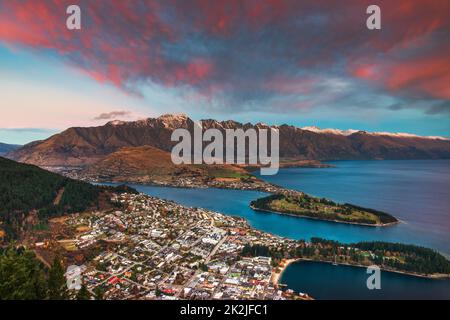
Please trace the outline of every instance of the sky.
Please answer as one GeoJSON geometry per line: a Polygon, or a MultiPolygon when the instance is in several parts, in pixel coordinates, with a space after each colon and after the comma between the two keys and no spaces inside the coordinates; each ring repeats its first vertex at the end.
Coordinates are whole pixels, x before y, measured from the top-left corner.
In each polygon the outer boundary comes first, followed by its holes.
{"type": "Polygon", "coordinates": [[[352,0],[334,1],[314,0],[220,0],[154,1],[0,0],[0,142],[22,144],[46,137],[72,126],[98,126],[115,119],[134,120],[169,113],[185,113],[194,119],[211,118],[222,120],[231,119],[243,122],[313,126],[328,128],[400,132],[450,137],[450,1],[446,0],[421,1],[417,0],[380,1],[352,0]],[[66,25],[66,7],[76,3],[81,9],[81,30],[67,30],[66,25]],[[381,30],[368,30],[366,26],[366,9],[371,3],[381,7],[381,30]]]}

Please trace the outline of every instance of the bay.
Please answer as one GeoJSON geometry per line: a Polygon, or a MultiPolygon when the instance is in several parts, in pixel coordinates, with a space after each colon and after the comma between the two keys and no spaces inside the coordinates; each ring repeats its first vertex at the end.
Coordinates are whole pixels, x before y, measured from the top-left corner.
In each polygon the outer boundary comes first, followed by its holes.
{"type": "Polygon", "coordinates": [[[450,299],[450,281],[421,278],[392,272],[381,271],[380,282],[382,288],[369,290],[366,284],[368,276],[365,268],[340,265],[337,266],[327,263],[304,261],[299,261],[293,263],[288,266],[282,275],[280,282],[286,284],[291,289],[301,292],[305,292],[316,299],[352,299],[363,300],[406,299],[450,299]]]}

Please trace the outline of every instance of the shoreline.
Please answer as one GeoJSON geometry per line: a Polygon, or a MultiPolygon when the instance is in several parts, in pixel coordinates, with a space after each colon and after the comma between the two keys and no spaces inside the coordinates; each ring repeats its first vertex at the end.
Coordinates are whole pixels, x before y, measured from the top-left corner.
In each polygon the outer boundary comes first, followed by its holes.
{"type": "MultiPolygon", "coordinates": [[[[235,189],[227,188],[221,188],[208,186],[199,188],[194,186],[192,187],[186,187],[171,185],[149,184],[151,183],[135,182],[99,182],[85,181],[96,185],[119,184],[134,184],[143,186],[164,187],[176,189],[215,189],[219,190],[223,189],[228,190],[236,190],[254,192],[260,192],[270,194],[270,192],[268,192],[257,190],[235,189]]],[[[397,219],[397,221],[383,225],[365,225],[357,223],[345,222],[329,220],[324,219],[305,216],[292,215],[295,217],[311,219],[319,221],[329,222],[333,222],[351,225],[355,225],[365,227],[378,227],[391,226],[402,223],[408,223],[404,221],[397,219]]],[[[288,214],[253,208],[250,204],[249,207],[256,211],[268,212],[280,215],[286,215],[290,216],[291,214],[288,214]]],[[[244,219],[248,222],[248,220],[244,218],[237,215],[220,212],[219,213],[225,214],[244,219]]],[[[449,254],[436,250],[441,254],[450,260],[449,254]]],[[[263,231],[269,233],[275,236],[280,236],[268,231],[263,231]]],[[[288,238],[284,236],[281,236],[280,237],[293,240],[293,238],[288,238]]],[[[175,200],[165,199],[170,201],[177,202],[175,200]]],[[[255,230],[261,231],[259,228],[255,230]]]]}
{"type": "MultiPolygon", "coordinates": [[[[364,224],[360,223],[348,222],[318,218],[284,213],[256,208],[251,205],[248,206],[255,211],[267,212],[282,215],[286,215],[295,217],[306,218],[322,221],[348,224],[372,227],[383,227],[398,224],[402,222],[400,219],[394,222],[382,225],[364,224]]],[[[271,279],[272,284],[278,283],[287,267],[291,264],[297,261],[308,261],[333,264],[333,261],[316,259],[298,258],[286,259],[286,263],[279,273],[274,273],[271,279]]],[[[435,280],[450,280],[450,275],[431,274],[433,275],[420,274],[409,272],[391,269],[384,267],[380,267],[381,270],[411,276],[435,280]]],[[[138,183],[133,183],[131,184],[144,185],[142,186],[148,185],[158,187],[167,187],[172,188],[191,189],[186,187],[176,186],[166,186],[154,184],[138,183]]],[[[347,263],[337,262],[338,265],[367,268],[367,265],[362,265],[347,263]]],[[[258,231],[265,232],[250,226],[248,220],[242,217],[228,214],[225,214],[245,220],[248,225],[258,231]]],[[[208,188],[223,189],[221,188],[213,187],[207,186],[207,187],[198,189],[210,189],[208,188]]],[[[243,191],[258,191],[256,190],[240,190],[243,191]]],[[[173,200],[166,199],[167,201],[177,202],[173,200]]],[[[267,233],[277,236],[279,236],[270,232],[267,233]]],[[[116,182],[108,182],[111,184],[118,183],[116,182]]],[[[104,184],[98,182],[95,184],[104,184]]],[[[191,187],[194,189],[197,187],[191,187]]],[[[232,190],[238,190],[237,188],[232,190]]],[[[226,213],[218,212],[224,214],[226,213]]],[[[290,238],[282,237],[288,239],[290,238]]]]}
{"type": "MultiPolygon", "coordinates": [[[[365,265],[348,263],[328,261],[328,260],[315,259],[305,258],[293,258],[285,260],[287,262],[282,268],[282,269],[276,278],[277,282],[277,285],[284,285],[278,281],[282,280],[281,279],[282,275],[289,265],[296,262],[300,262],[304,261],[309,262],[314,262],[332,264],[336,263],[338,265],[343,266],[363,268],[367,268],[369,266],[365,265]]],[[[384,267],[379,267],[381,271],[394,273],[401,274],[408,276],[412,276],[432,280],[450,280],[450,275],[430,274],[432,275],[421,274],[410,272],[392,269],[384,267]]]]}
{"type": "MultiPolygon", "coordinates": [[[[133,184],[145,186],[163,187],[179,189],[208,189],[229,190],[250,191],[267,193],[268,194],[274,194],[274,192],[269,191],[256,188],[255,189],[235,188],[231,188],[220,186],[200,186],[194,185],[186,186],[182,186],[171,184],[160,184],[152,182],[137,182],[129,181],[125,182],[109,181],[97,181],[95,182],[87,180],[88,183],[100,185],[111,184],[133,184]]],[[[402,221],[394,217],[397,221],[388,223],[380,224],[372,224],[359,222],[341,221],[343,220],[330,219],[315,217],[297,214],[287,213],[257,208],[250,204],[249,205],[250,208],[256,211],[272,213],[282,215],[290,216],[300,218],[304,218],[327,222],[340,223],[352,225],[371,227],[387,227],[402,223],[402,221]]],[[[289,191],[290,190],[278,186],[274,186],[274,187],[289,191]]]]}
{"type": "Polygon", "coordinates": [[[284,264],[282,267],[278,266],[277,268],[280,268],[280,272],[274,272],[271,279],[272,283],[272,284],[277,286],[281,285],[280,280],[281,279],[284,272],[290,264],[294,263],[295,262],[299,260],[297,259],[286,259],[284,264]]]}
{"type": "MultiPolygon", "coordinates": [[[[279,287],[282,286],[286,286],[288,289],[287,285],[281,283],[280,280],[288,266],[297,261],[299,260],[297,259],[283,259],[284,263],[283,267],[279,266],[275,268],[280,268],[280,272],[272,272],[272,275],[270,281],[275,288],[280,289],[279,287]]],[[[296,292],[297,295],[303,300],[316,300],[311,296],[307,293],[303,292],[296,292]]]]}
{"type": "MultiPolygon", "coordinates": [[[[227,188],[209,187],[211,186],[196,188],[198,187],[187,187],[177,186],[141,183],[132,182],[128,182],[128,184],[134,184],[143,186],[164,187],[178,189],[212,189],[223,190],[221,189],[230,190],[236,190],[254,192],[260,192],[270,194],[270,192],[267,192],[258,190],[254,190],[236,189],[227,188]]],[[[365,225],[356,223],[344,222],[323,219],[305,216],[300,216],[302,218],[312,219],[320,221],[329,222],[333,222],[346,224],[353,225],[358,225],[364,227],[366,226],[371,227],[378,227],[391,226],[402,223],[408,223],[404,221],[397,219],[397,222],[394,222],[383,225],[365,225]]],[[[98,185],[117,184],[123,184],[127,185],[127,182],[98,182],[86,181],[92,184],[98,185]]],[[[249,207],[256,211],[267,212],[282,215],[286,215],[290,216],[291,214],[288,214],[253,208],[250,204],[249,207]]],[[[436,250],[441,254],[450,260],[450,255],[440,251],[436,250]]],[[[276,236],[279,236],[276,234],[271,233],[273,232],[264,231],[276,236]]],[[[228,214],[233,216],[243,218],[237,215],[228,214]]],[[[291,215],[298,218],[298,215],[291,215]]],[[[293,239],[282,236],[280,236],[284,238],[293,239]]],[[[169,200],[175,202],[177,201],[171,200],[169,200]]],[[[219,213],[226,214],[221,212],[219,213]]]]}
{"type": "Polygon", "coordinates": [[[392,222],[383,224],[372,224],[346,221],[331,219],[322,218],[309,216],[297,214],[287,213],[257,208],[252,205],[249,205],[250,208],[256,211],[266,212],[275,214],[291,216],[294,217],[311,219],[315,220],[331,222],[338,223],[342,223],[346,224],[363,226],[372,227],[386,227],[395,225],[401,223],[401,221],[396,218],[397,220],[396,222],[392,222]]]}
{"type": "MultiPolygon", "coordinates": [[[[132,180],[128,181],[100,180],[95,180],[88,179],[84,180],[80,180],[89,183],[98,185],[113,184],[121,185],[124,184],[133,184],[145,186],[165,187],[169,188],[184,189],[216,189],[225,190],[248,191],[252,191],[265,193],[270,194],[276,193],[276,191],[271,191],[267,189],[261,188],[255,188],[235,187],[222,185],[203,185],[195,184],[185,185],[181,185],[170,183],[159,183],[152,181],[145,182],[132,180]]],[[[287,190],[287,189],[271,184],[267,184],[266,187],[271,187],[279,189],[287,190]]]]}

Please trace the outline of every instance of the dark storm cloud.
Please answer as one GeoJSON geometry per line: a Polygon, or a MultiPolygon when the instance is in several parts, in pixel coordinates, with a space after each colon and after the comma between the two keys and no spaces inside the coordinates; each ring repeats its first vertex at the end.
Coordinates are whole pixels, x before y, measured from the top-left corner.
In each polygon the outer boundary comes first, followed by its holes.
{"type": "Polygon", "coordinates": [[[441,105],[423,103],[423,110],[429,113],[439,113],[448,109],[450,75],[449,66],[450,47],[448,43],[450,24],[448,17],[450,6],[448,0],[437,0],[425,4],[420,0],[390,1],[377,1],[382,10],[382,30],[370,31],[365,27],[366,9],[371,2],[366,0],[326,1],[318,0],[302,1],[292,0],[278,1],[242,0],[190,1],[79,1],[83,14],[83,29],[79,32],[71,32],[63,27],[65,7],[73,1],[12,1],[0,3],[0,40],[9,43],[56,51],[67,61],[98,81],[110,83],[128,92],[140,95],[142,86],[153,83],[172,88],[187,88],[195,92],[198,98],[208,100],[211,108],[222,108],[236,112],[250,110],[273,112],[300,110],[325,106],[338,109],[348,107],[402,109],[406,99],[440,101],[441,105]]]}

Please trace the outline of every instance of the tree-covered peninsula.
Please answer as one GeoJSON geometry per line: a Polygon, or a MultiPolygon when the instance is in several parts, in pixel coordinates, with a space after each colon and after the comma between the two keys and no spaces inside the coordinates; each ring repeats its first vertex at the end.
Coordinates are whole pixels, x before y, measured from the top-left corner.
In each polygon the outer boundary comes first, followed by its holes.
{"type": "Polygon", "coordinates": [[[399,221],[390,214],[375,210],[361,207],[349,204],[340,204],[324,198],[318,198],[310,196],[304,193],[296,192],[286,192],[272,195],[252,201],[250,205],[255,210],[272,212],[302,217],[312,218],[337,222],[357,224],[372,226],[384,226],[396,223],[399,221]]]}

